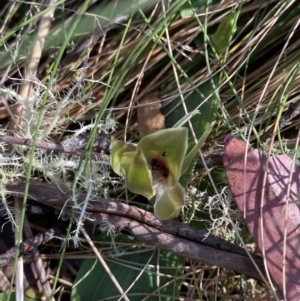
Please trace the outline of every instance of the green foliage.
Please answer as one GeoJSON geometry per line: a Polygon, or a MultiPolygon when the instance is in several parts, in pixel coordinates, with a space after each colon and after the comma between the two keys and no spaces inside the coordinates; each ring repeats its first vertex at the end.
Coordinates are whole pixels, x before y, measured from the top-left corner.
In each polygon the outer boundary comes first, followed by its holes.
{"type": "MultiPolygon", "coordinates": [[[[199,0],[191,0],[185,2],[180,11],[182,18],[188,17],[194,15],[194,11],[197,11],[205,9],[207,5],[207,1],[199,0]]],[[[210,5],[214,5],[219,3],[221,1],[217,0],[212,0],[210,3],[210,5]]]]}
{"type": "MultiPolygon", "coordinates": [[[[149,296],[148,300],[154,301],[159,300],[174,300],[178,295],[181,282],[179,278],[183,274],[184,259],[165,251],[155,250],[144,251],[142,247],[135,247],[131,254],[125,254],[112,260],[107,259],[106,261],[111,271],[125,292],[133,283],[133,285],[126,295],[132,301],[137,301],[142,300],[144,296],[149,296]]],[[[95,265],[95,260],[89,259],[85,259],[76,277],[76,284],[72,290],[71,301],[87,301],[102,300],[106,298],[113,301],[119,300],[120,294],[107,273],[98,261],[95,265]]],[[[130,245],[135,245],[134,238],[121,234],[116,237],[116,242],[126,243],[130,245]]]]}
{"type": "MultiPolygon", "coordinates": [[[[208,80],[198,87],[195,91],[188,95],[184,96],[185,104],[187,111],[186,113],[180,98],[179,97],[163,108],[163,112],[166,117],[166,127],[172,127],[180,120],[184,119],[186,115],[193,112],[198,113],[193,115],[190,119],[192,126],[198,140],[206,131],[208,129],[215,118],[215,113],[217,105],[217,100],[214,94],[214,86],[216,86],[216,82],[213,77],[211,80],[208,80]]],[[[195,142],[191,133],[189,130],[189,137],[188,141],[189,145],[189,149],[193,148],[195,142]]]]}
{"type": "Polygon", "coordinates": [[[199,150],[204,143],[206,139],[210,133],[215,123],[213,121],[208,128],[201,137],[189,153],[185,158],[183,164],[182,169],[182,173],[185,173],[188,169],[190,165],[191,165],[193,160],[197,154],[199,150]]]}
{"type": "Polygon", "coordinates": [[[211,42],[214,48],[218,54],[219,54],[228,48],[232,39],[233,36],[236,30],[236,26],[237,12],[233,9],[230,14],[225,18],[222,21],[219,25],[217,30],[211,39],[211,42]]]}

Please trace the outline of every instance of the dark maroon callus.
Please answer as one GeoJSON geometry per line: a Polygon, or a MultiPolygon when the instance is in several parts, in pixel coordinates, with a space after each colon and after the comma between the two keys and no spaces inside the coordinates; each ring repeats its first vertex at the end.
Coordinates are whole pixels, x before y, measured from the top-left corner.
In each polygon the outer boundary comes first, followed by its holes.
{"type": "Polygon", "coordinates": [[[159,158],[155,159],[152,159],[150,165],[153,171],[157,171],[158,172],[165,178],[167,178],[169,174],[169,170],[167,166],[164,161],[159,158]]]}

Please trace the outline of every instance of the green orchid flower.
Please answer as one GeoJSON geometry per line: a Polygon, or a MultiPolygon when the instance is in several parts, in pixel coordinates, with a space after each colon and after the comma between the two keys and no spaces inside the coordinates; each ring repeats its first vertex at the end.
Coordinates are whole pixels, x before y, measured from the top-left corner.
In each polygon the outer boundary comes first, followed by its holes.
{"type": "Polygon", "coordinates": [[[154,214],[160,219],[169,219],[178,216],[180,208],[184,205],[185,197],[185,189],[179,182],[179,178],[187,169],[211,130],[212,125],[205,133],[186,157],[188,141],[188,128],[174,128],[162,130],[144,137],[140,141],[137,145],[123,142],[112,137],[111,144],[111,165],[115,173],[126,178],[128,188],[131,192],[145,196],[149,200],[156,195],[156,199],[154,205],[154,214]]]}

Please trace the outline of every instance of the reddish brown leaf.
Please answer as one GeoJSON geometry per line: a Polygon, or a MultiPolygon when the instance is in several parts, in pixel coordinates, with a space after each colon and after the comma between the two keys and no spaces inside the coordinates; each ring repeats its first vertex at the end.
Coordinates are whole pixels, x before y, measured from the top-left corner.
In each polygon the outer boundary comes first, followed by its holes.
{"type": "Polygon", "coordinates": [[[138,126],[140,138],[165,128],[165,117],[161,114],[160,110],[161,104],[159,99],[156,93],[151,94],[144,100],[138,105],[140,105],[137,109],[138,126]]]}
{"type": "Polygon", "coordinates": [[[300,245],[299,226],[299,221],[300,211],[295,201],[289,205],[289,213],[287,219],[285,219],[287,193],[289,176],[291,172],[293,173],[290,197],[290,201],[297,200],[300,183],[300,172],[297,166],[292,165],[292,161],[287,155],[270,158],[268,168],[267,182],[264,188],[264,193],[262,198],[263,171],[266,164],[266,156],[259,154],[257,150],[253,152],[249,149],[245,161],[245,156],[247,145],[234,137],[228,136],[225,140],[225,149],[223,157],[223,161],[226,171],[228,182],[233,196],[238,206],[244,217],[249,230],[253,237],[260,251],[265,251],[268,270],[281,295],[284,296],[284,285],[286,289],[286,299],[290,301],[296,300],[300,300],[300,260],[299,249],[300,245]],[[284,232],[286,226],[287,239],[284,242],[284,232]],[[286,262],[285,269],[285,273],[283,273],[283,266],[284,258],[286,262]],[[286,246],[286,252],[285,259],[283,255],[284,245],[286,246]]]}

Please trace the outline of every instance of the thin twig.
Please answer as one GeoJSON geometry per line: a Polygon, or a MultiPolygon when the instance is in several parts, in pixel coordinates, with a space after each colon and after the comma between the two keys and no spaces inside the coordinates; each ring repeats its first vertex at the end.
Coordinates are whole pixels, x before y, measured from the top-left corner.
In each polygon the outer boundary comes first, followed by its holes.
{"type": "MultiPolygon", "coordinates": [[[[34,248],[46,243],[50,240],[55,236],[59,235],[59,234],[58,230],[54,229],[50,229],[46,231],[47,232],[37,234],[37,235],[32,238],[28,239],[20,244],[19,252],[19,256],[21,256],[27,253],[32,250],[34,248]]],[[[13,247],[8,250],[4,253],[0,255],[0,267],[1,267],[14,264],[14,263],[16,256],[17,247],[13,247]]]]}
{"type": "MultiPolygon", "coordinates": [[[[84,155],[84,150],[73,147],[63,143],[56,143],[45,141],[36,141],[36,148],[50,150],[67,153],[80,156],[84,155]]],[[[17,144],[21,145],[32,146],[32,139],[23,138],[17,137],[13,137],[4,135],[0,135],[0,142],[4,142],[10,144],[17,144]]],[[[208,168],[220,165],[222,165],[222,156],[217,155],[205,157],[205,161],[208,168]]],[[[98,159],[105,161],[109,161],[109,155],[97,152],[93,152],[93,156],[98,159]]],[[[99,143],[103,143],[104,145],[99,144],[95,145],[98,146],[105,150],[109,149],[110,145],[108,140],[104,137],[105,141],[99,139],[99,143]]],[[[198,160],[196,168],[205,168],[201,160],[198,160]]]]}
{"type": "MultiPolygon", "coordinates": [[[[80,156],[84,154],[84,150],[73,147],[59,143],[55,143],[44,141],[37,141],[35,146],[38,148],[49,150],[58,151],[80,156]]],[[[5,142],[11,144],[17,144],[21,145],[32,146],[33,140],[31,139],[17,137],[13,137],[5,135],[0,135],[0,142],[5,142]]],[[[105,154],[93,152],[94,157],[101,160],[108,161],[109,161],[109,156],[105,154]]]]}
{"type": "MultiPolygon", "coordinates": [[[[48,300],[50,300],[51,295],[52,291],[49,283],[47,279],[46,272],[43,266],[41,257],[40,256],[39,252],[36,246],[33,246],[32,250],[30,251],[36,271],[43,289],[43,291],[48,300]]],[[[24,229],[23,229],[25,236],[29,239],[33,237],[33,234],[27,218],[25,215],[24,224],[24,229]]]]}

